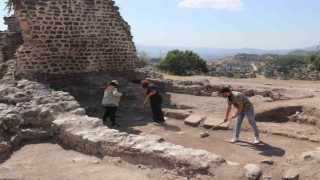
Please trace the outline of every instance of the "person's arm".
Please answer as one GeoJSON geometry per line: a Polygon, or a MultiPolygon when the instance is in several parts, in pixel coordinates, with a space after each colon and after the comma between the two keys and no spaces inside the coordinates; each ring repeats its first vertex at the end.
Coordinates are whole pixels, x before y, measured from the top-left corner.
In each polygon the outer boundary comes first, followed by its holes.
{"type": "Polygon", "coordinates": [[[156,94],[156,90],[152,90],[146,97],[144,102],[143,105],[143,110],[145,108],[147,104],[150,99],[151,96],[155,94],[156,94]]]}
{"type": "Polygon", "coordinates": [[[150,90],[152,91],[148,94],[151,96],[155,95],[157,92],[157,90],[155,88],[154,90],[150,90]]]}
{"type": "Polygon", "coordinates": [[[236,114],[231,118],[236,118],[242,111],[244,107],[243,104],[244,103],[240,103],[238,106],[236,114]]]}
{"type": "Polygon", "coordinates": [[[229,115],[231,111],[231,104],[228,103],[228,106],[226,114],[224,121],[225,122],[229,121],[228,120],[229,115]]]}
{"type": "Polygon", "coordinates": [[[118,92],[118,90],[119,89],[115,88],[113,90],[113,95],[116,96],[122,96],[123,94],[118,92]]]}
{"type": "Polygon", "coordinates": [[[151,96],[147,95],[144,101],[142,109],[144,109],[146,106],[150,98],[150,97],[151,96]]]}

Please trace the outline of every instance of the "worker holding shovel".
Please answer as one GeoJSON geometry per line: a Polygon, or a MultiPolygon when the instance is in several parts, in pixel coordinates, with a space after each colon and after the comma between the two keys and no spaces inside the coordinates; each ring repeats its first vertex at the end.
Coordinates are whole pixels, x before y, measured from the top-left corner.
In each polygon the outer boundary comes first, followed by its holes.
{"type": "Polygon", "coordinates": [[[230,119],[237,118],[237,123],[235,124],[234,137],[230,142],[233,143],[239,141],[239,136],[242,123],[245,115],[248,117],[250,125],[251,125],[254,131],[254,137],[255,135],[254,144],[256,144],[260,143],[258,126],[257,127],[254,115],[254,109],[253,105],[247,97],[243,93],[235,91],[231,91],[228,87],[223,87],[219,92],[220,95],[228,99],[228,106],[224,122],[226,122],[229,120],[229,115],[231,111],[232,105],[236,108],[237,108],[237,111],[230,119]]]}
{"type": "Polygon", "coordinates": [[[152,83],[152,82],[147,80],[143,80],[141,83],[141,87],[145,89],[147,89],[147,95],[141,109],[142,111],[145,109],[148,102],[149,100],[150,102],[151,108],[153,115],[153,120],[158,123],[164,123],[165,121],[162,110],[161,106],[162,102],[162,97],[159,92],[158,89],[158,87],[153,84],[152,83]]]}

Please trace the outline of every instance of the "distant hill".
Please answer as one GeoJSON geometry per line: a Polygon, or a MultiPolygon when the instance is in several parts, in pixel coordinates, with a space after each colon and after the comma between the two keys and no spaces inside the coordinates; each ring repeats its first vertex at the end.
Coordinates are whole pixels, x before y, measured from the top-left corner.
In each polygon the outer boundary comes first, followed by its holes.
{"type": "Polygon", "coordinates": [[[149,54],[150,57],[155,58],[163,58],[167,52],[175,49],[182,50],[191,50],[200,55],[200,57],[207,61],[211,61],[215,60],[220,59],[227,56],[232,56],[238,54],[254,54],[259,55],[266,54],[270,54],[285,55],[291,52],[300,50],[303,51],[312,51],[316,50],[316,46],[305,47],[303,48],[298,49],[276,50],[267,50],[251,48],[231,49],[216,48],[196,47],[188,47],[166,46],[148,46],[136,44],[136,47],[138,51],[144,51],[149,54]]]}
{"type": "Polygon", "coordinates": [[[314,51],[300,50],[295,50],[290,52],[286,55],[308,55],[316,52],[314,51]]]}
{"type": "Polygon", "coordinates": [[[229,62],[228,63],[245,62],[256,62],[261,61],[274,59],[278,57],[279,57],[279,55],[271,54],[265,54],[261,55],[253,54],[248,54],[240,53],[242,54],[237,54],[233,56],[228,56],[217,60],[215,61],[219,61],[223,63],[229,62]]]}

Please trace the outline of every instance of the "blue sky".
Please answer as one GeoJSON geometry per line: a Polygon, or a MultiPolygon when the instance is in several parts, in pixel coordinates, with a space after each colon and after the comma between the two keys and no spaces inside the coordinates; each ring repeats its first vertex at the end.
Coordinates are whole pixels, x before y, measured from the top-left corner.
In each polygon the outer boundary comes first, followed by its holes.
{"type": "MultiPolygon", "coordinates": [[[[226,48],[250,48],[273,49],[287,49],[304,47],[316,45],[320,42],[320,0],[115,0],[116,4],[120,7],[120,12],[124,19],[130,24],[134,42],[141,45],[155,45],[172,46],[195,47],[226,48]]],[[[4,9],[4,4],[0,4],[0,9],[4,9]]],[[[5,15],[5,11],[1,11],[1,16],[5,15]]],[[[5,29],[5,26],[0,26],[0,29],[5,29]]],[[[3,24],[1,18],[0,24],[3,24]]]]}

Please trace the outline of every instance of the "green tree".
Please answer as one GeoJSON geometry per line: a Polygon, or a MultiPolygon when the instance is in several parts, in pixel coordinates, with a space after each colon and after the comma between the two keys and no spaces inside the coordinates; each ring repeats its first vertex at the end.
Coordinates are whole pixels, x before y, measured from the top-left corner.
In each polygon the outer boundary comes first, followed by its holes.
{"type": "Polygon", "coordinates": [[[309,56],[308,57],[309,62],[311,65],[311,67],[318,71],[320,71],[320,53],[318,50],[318,52],[309,56]]]}
{"type": "Polygon", "coordinates": [[[206,61],[200,58],[200,56],[192,51],[188,50],[184,51],[177,50],[173,50],[168,52],[163,60],[161,60],[157,67],[158,67],[159,70],[175,75],[184,76],[196,75],[206,73],[210,72],[207,66],[206,61]]]}
{"type": "Polygon", "coordinates": [[[5,2],[5,9],[7,10],[7,14],[10,14],[12,12],[13,8],[13,0],[8,0],[6,1],[5,2]]]}
{"type": "Polygon", "coordinates": [[[292,55],[294,56],[280,56],[274,59],[268,61],[270,65],[273,65],[281,69],[281,70],[285,70],[300,67],[306,67],[308,63],[304,56],[298,56],[292,55]]]}

